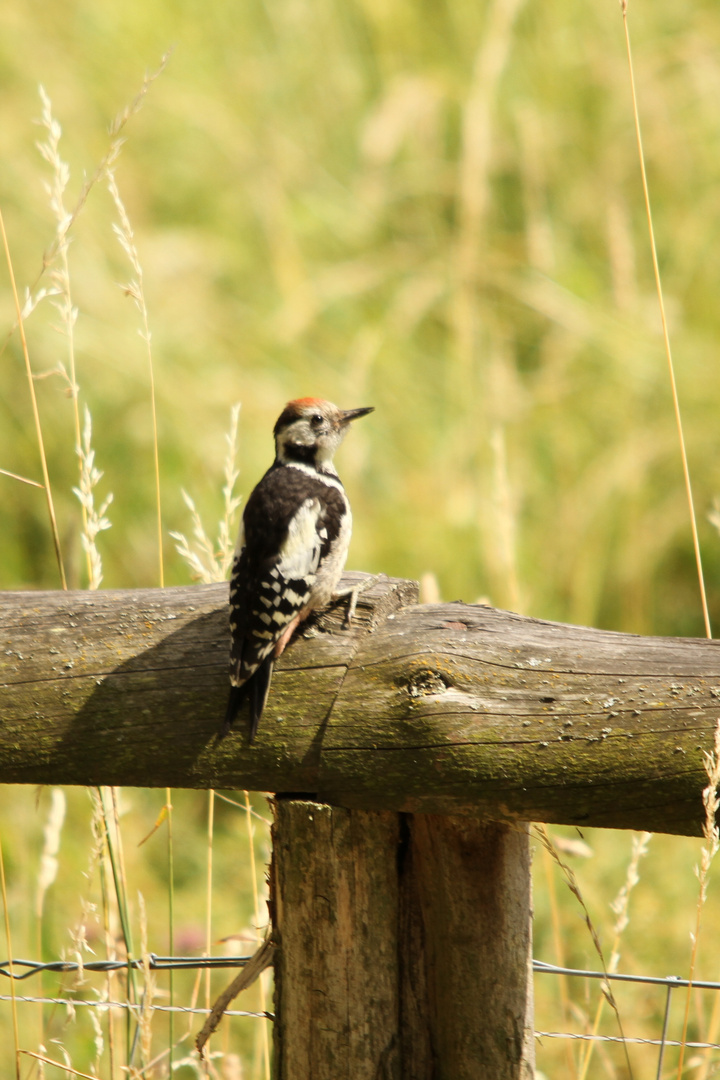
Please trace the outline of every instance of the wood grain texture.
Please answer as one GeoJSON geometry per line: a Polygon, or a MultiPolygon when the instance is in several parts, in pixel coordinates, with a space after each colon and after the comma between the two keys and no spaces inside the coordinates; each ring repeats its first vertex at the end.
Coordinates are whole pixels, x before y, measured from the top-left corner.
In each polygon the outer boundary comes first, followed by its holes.
{"type": "Polygon", "coordinates": [[[0,780],[10,782],[237,788],[310,793],[335,804],[366,809],[475,815],[491,820],[534,820],[696,834],[702,822],[703,751],[710,750],[720,710],[720,643],[706,640],[648,638],[544,622],[489,608],[461,604],[415,605],[413,583],[385,579],[363,596],[352,629],[342,630],[343,608],[324,614],[288,647],[278,666],[256,743],[250,748],[241,722],[225,741],[217,741],[227,689],[227,585],[159,590],[0,594],[0,780]]]}
{"type": "Polygon", "coordinates": [[[278,944],[275,967],[274,1077],[282,1080],[401,1080],[397,1030],[399,1013],[397,856],[399,815],[356,811],[305,801],[279,798],[274,805],[272,886],[275,940],[278,944]]]}
{"type": "Polygon", "coordinates": [[[531,968],[530,858],[527,828],[476,822],[469,817],[378,813],[340,808],[305,800],[275,799],[271,888],[275,958],[275,1075],[278,1080],[505,1080],[532,1080],[534,1061],[531,968]]]}
{"type": "MultiPolygon", "coordinates": [[[[409,852],[404,875],[409,877],[402,894],[411,907],[410,922],[418,917],[421,928],[401,950],[409,965],[425,968],[420,982],[425,994],[418,1011],[425,1020],[419,1031],[416,1023],[402,1024],[401,1045],[406,1080],[531,1080],[534,1075],[534,1039],[532,973],[532,916],[529,838],[527,827],[477,822],[468,816],[408,815],[409,852]],[[418,1048],[428,1044],[426,1062],[432,1062],[431,1072],[415,1056],[418,1048]],[[422,948],[413,943],[420,937],[422,948]]],[[[410,988],[417,1009],[417,979],[410,988]]]]}

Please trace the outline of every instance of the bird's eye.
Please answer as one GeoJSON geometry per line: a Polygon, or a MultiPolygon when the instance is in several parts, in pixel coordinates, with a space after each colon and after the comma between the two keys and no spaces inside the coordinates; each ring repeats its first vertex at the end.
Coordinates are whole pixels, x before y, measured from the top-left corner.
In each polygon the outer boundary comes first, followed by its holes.
{"type": "Polygon", "coordinates": [[[312,415],[310,419],[313,426],[317,427],[322,424],[324,419],[322,415],[317,413],[312,415]]]}

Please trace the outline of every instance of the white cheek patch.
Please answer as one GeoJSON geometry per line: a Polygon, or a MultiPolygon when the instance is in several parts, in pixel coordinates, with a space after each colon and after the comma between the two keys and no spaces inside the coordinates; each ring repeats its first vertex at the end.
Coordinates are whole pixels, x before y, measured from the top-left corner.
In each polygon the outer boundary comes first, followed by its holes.
{"type": "Polygon", "coordinates": [[[316,528],[321,511],[320,501],[316,498],[307,498],[290,523],[286,539],[281,549],[277,568],[285,580],[304,579],[316,572],[320,557],[321,541],[316,528]]]}

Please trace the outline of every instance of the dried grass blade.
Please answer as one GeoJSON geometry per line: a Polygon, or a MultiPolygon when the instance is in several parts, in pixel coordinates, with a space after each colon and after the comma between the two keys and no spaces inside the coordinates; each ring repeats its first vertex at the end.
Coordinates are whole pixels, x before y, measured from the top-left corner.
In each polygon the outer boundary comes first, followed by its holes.
{"type": "Polygon", "coordinates": [[[695,510],[673,361],[659,266],[643,147],[627,13],[628,0],[621,0],[621,6],[626,45],[633,113],[644,199],[647,219],[653,268],[660,313],[665,351],[668,365],[674,412],[679,441],[684,481],[687,499],[706,637],[712,639],[712,633],[707,600],[695,510]]]}
{"type": "Polygon", "coordinates": [[[39,413],[22,314],[2,211],[0,209],[0,228],[16,311],[31,400],[45,489],[48,511],[56,556],[63,590],[68,589],[61,551],[59,535],[55,513],[43,437],[39,413]]]}

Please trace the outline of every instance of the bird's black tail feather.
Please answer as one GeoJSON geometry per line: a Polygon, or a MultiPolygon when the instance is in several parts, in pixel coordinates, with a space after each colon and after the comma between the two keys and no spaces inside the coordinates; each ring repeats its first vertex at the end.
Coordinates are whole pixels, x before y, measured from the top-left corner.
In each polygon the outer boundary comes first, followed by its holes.
{"type": "Polygon", "coordinates": [[[255,737],[262,714],[268,697],[273,670],[273,662],[271,658],[267,658],[260,666],[247,683],[250,718],[249,742],[252,743],[255,737]]]}
{"type": "Polygon", "coordinates": [[[238,713],[246,696],[247,687],[247,683],[239,687],[231,684],[225,718],[220,733],[220,739],[225,738],[229,733],[234,720],[238,713]]]}
{"type": "Polygon", "coordinates": [[[269,692],[273,669],[273,661],[269,656],[245,683],[240,686],[231,686],[228,701],[226,713],[220,736],[222,740],[228,733],[246,698],[249,704],[249,717],[250,721],[249,736],[250,744],[254,740],[269,692]]]}

